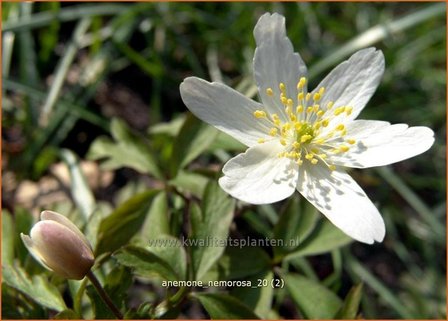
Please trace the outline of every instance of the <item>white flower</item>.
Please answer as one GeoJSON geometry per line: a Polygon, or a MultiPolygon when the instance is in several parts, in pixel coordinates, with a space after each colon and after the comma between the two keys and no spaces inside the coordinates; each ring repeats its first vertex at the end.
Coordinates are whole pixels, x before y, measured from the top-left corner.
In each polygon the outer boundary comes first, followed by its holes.
{"type": "Polygon", "coordinates": [[[223,168],[224,175],[219,181],[220,186],[233,197],[252,204],[272,203],[289,197],[296,189],[334,224],[352,238],[365,243],[381,242],[385,234],[384,222],[377,209],[359,186],[345,171],[344,167],[365,168],[390,164],[415,156],[428,150],[434,142],[434,132],[426,127],[409,127],[405,124],[392,125],[386,121],[355,120],[376,89],[384,71],[384,58],[382,52],[372,48],[360,50],[338,66],[312,91],[308,92],[307,69],[299,54],[293,52],[293,47],[286,34],[284,17],[275,13],[271,15],[267,13],[260,18],[254,30],[254,34],[257,45],[254,58],[254,74],[262,104],[251,100],[227,86],[219,83],[212,83],[193,77],[185,79],[180,88],[182,98],[187,107],[199,118],[232,136],[249,147],[247,151],[229,160],[223,168]]]}
{"type": "Polygon", "coordinates": [[[41,221],[37,222],[32,228],[30,232],[30,236],[21,233],[21,237],[26,247],[37,261],[46,268],[65,278],[74,279],[82,279],[90,270],[94,263],[94,256],[90,245],[87,239],[76,226],[68,219],[64,216],[58,213],[50,211],[43,211],[41,214],[41,221]]]}

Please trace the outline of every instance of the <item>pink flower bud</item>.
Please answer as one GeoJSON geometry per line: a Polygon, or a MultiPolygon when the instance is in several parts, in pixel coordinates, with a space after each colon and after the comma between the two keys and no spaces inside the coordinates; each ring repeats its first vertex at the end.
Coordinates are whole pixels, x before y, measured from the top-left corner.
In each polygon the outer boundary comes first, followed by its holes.
{"type": "Polygon", "coordinates": [[[61,276],[70,279],[82,279],[90,270],[94,262],[94,257],[91,246],[86,238],[76,226],[72,222],[62,215],[51,211],[43,211],[41,214],[41,220],[33,226],[30,232],[30,236],[22,234],[20,235],[25,245],[36,260],[40,262],[43,266],[61,276]]]}

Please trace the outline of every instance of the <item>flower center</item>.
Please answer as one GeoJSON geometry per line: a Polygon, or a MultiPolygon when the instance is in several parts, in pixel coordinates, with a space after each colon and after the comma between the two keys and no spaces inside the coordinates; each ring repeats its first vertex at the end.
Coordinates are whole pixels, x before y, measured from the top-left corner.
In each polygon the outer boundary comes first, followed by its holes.
{"type": "MultiPolygon", "coordinates": [[[[344,123],[345,118],[351,114],[353,108],[349,106],[341,106],[334,108],[334,103],[330,101],[323,106],[319,104],[325,94],[325,88],[321,87],[314,94],[305,92],[306,78],[302,76],[297,84],[297,95],[294,99],[287,96],[287,89],[284,83],[279,84],[279,99],[284,108],[285,113],[280,115],[275,113],[269,114],[262,110],[256,110],[253,116],[261,121],[267,121],[271,127],[266,138],[260,138],[257,142],[262,143],[276,139],[286,148],[277,156],[281,158],[285,157],[293,159],[299,165],[303,164],[304,159],[313,165],[318,164],[320,160],[331,170],[335,170],[335,165],[328,163],[328,157],[332,155],[349,152],[350,145],[356,144],[355,140],[346,138],[347,132],[344,123]]],[[[267,88],[266,93],[274,102],[275,96],[273,88],[267,88]]]]}

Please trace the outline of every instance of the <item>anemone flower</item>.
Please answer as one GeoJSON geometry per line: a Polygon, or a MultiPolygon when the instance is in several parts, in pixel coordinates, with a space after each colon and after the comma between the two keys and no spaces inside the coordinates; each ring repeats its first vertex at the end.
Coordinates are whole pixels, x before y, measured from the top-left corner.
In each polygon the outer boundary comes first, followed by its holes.
{"type": "Polygon", "coordinates": [[[250,204],[265,204],[280,201],[290,196],[296,190],[319,210],[335,225],[352,238],[365,243],[381,242],[385,234],[384,222],[379,212],[362,189],[346,172],[346,168],[366,168],[391,164],[415,156],[428,150],[434,142],[434,132],[426,127],[410,127],[405,124],[391,124],[385,121],[363,120],[356,119],[376,89],[384,72],[384,57],[381,51],[371,48],[358,51],[331,71],[313,91],[308,91],[307,68],[299,54],[294,52],[292,44],[286,35],[284,16],[267,13],[261,16],[254,29],[254,34],[257,45],[253,62],[254,74],[261,102],[253,101],[224,84],[206,81],[195,77],[186,78],[180,86],[180,91],[183,101],[193,114],[248,146],[247,151],[229,160],[223,168],[224,176],[219,179],[220,187],[234,197],[250,204]]]}

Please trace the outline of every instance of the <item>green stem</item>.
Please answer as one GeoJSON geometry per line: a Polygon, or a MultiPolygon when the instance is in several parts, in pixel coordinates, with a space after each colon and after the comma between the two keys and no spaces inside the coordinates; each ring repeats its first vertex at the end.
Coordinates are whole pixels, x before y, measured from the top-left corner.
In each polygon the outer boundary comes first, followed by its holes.
{"type": "Polygon", "coordinates": [[[86,274],[87,277],[91,282],[97,291],[100,296],[109,308],[114,314],[117,318],[118,319],[123,319],[123,315],[122,314],[112,301],[101,285],[98,280],[95,276],[92,271],[89,271],[87,275],[86,274]]]}

